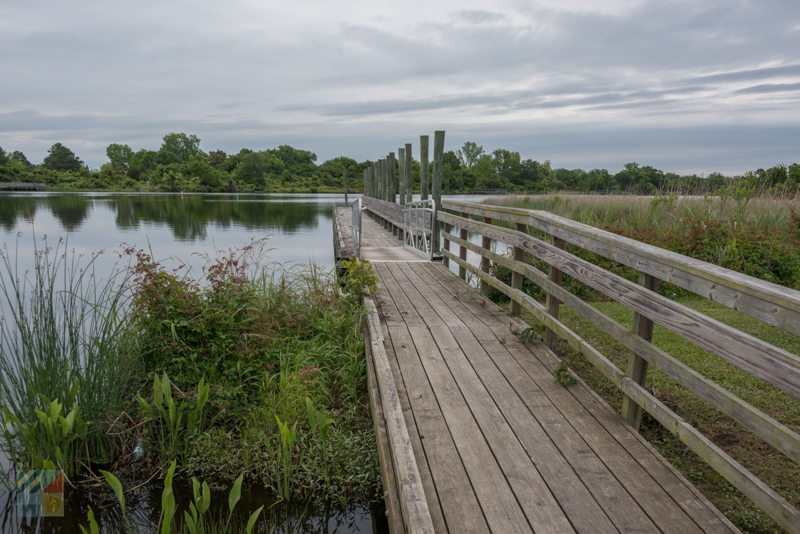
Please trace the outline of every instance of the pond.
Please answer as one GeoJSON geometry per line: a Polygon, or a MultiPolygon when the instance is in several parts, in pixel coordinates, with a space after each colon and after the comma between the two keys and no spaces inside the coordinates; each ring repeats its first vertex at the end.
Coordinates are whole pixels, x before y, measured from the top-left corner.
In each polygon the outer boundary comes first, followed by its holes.
{"type": "MultiPolygon", "coordinates": [[[[63,238],[63,249],[84,256],[84,261],[100,251],[105,252],[95,261],[98,273],[110,272],[118,258],[115,252],[130,246],[151,251],[154,258],[172,266],[187,264],[194,267],[193,276],[197,278],[205,256],[214,256],[217,250],[245,246],[253,240],[266,239],[267,259],[285,267],[313,263],[325,270],[333,269],[332,207],[345,205],[343,195],[169,194],[109,193],[42,193],[0,193],[0,243],[20,274],[33,265],[34,249],[42,250],[44,243],[54,247],[63,238]]],[[[269,513],[281,532],[388,532],[383,507],[361,502],[312,508],[301,505],[275,505],[269,513]]],[[[68,493],[65,518],[50,518],[34,521],[18,518],[14,492],[3,492],[0,498],[0,533],[33,532],[79,532],[78,522],[85,525],[86,507],[101,508],[109,519],[118,508],[113,501],[98,502],[96,497],[82,492],[68,493]]],[[[144,525],[156,523],[162,485],[146,484],[130,494],[130,513],[137,523],[144,525]]],[[[253,510],[264,504],[273,504],[269,495],[254,488],[243,491],[242,510],[253,510]]],[[[220,491],[213,499],[219,506],[219,513],[226,509],[227,493],[220,491]]],[[[3,471],[8,472],[7,458],[2,457],[3,471]]],[[[477,202],[483,197],[458,197],[477,202]]],[[[470,241],[479,242],[478,236],[470,236],[470,241]]],[[[470,255],[470,261],[477,264],[477,258],[470,255]]],[[[350,195],[351,202],[358,196],[350,195]]]]}

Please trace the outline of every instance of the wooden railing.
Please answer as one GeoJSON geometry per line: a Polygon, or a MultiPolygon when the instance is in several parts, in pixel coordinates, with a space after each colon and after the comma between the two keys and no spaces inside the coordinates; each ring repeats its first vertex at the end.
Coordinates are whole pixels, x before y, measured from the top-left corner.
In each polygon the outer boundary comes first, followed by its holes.
{"type": "Polygon", "coordinates": [[[547,343],[551,346],[561,336],[624,393],[622,415],[637,430],[643,408],[708,464],[791,533],[800,533],[800,512],[644,388],[648,366],[653,365],[796,462],[800,464],[800,438],[798,434],[650,343],[654,322],[795,397],[800,399],[800,357],[717,321],[658,294],[659,281],[668,282],[800,336],[800,292],[795,291],[544,212],[449,201],[444,201],[437,217],[443,226],[443,257],[458,264],[460,277],[465,278],[468,271],[480,279],[484,292],[490,285],[510,297],[515,314],[524,308],[547,327],[547,343]],[[559,306],[563,303],[632,351],[625,373],[559,320],[559,306]],[[562,272],[635,311],[633,329],[620,324],[562,287],[562,272]],[[640,271],[638,285],[564,251],[567,242],[640,271]],[[548,294],[545,306],[522,291],[523,276],[541,287],[548,294]],[[502,282],[488,273],[491,261],[512,271],[511,285],[502,282]],[[548,274],[522,261],[525,252],[550,264],[548,274]],[[513,247],[512,259],[490,251],[492,240],[513,247]],[[551,236],[550,244],[527,233],[529,226],[551,236]],[[466,261],[467,249],[482,257],[479,269],[466,261]],[[481,247],[467,241],[468,231],[483,236],[481,247]],[[494,225],[494,220],[515,224],[515,231],[494,225]],[[458,256],[450,250],[450,243],[460,246],[458,256]]]}

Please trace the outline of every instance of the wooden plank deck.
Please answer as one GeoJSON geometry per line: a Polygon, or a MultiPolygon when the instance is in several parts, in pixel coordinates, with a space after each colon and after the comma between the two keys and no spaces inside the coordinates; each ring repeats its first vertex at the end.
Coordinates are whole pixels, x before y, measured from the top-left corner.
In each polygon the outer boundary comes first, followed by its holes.
{"type": "MultiPolygon", "coordinates": [[[[334,240],[335,260],[347,259],[352,252],[352,212],[350,207],[335,207],[333,212],[334,222],[334,240]]],[[[362,221],[362,248],[391,248],[402,247],[402,240],[385,229],[383,225],[367,216],[363,216],[362,221]]]]}
{"type": "MultiPolygon", "coordinates": [[[[435,532],[468,533],[545,532],[737,532],[736,528],[582,381],[567,388],[553,382],[553,373],[559,358],[539,341],[523,344],[513,332],[525,324],[504,314],[441,264],[425,262],[385,262],[372,264],[379,280],[375,297],[386,354],[435,532]]],[[[385,247],[388,239],[397,247],[403,243],[367,216],[362,220],[363,244],[385,247]]],[[[349,220],[349,212],[340,214],[340,225],[349,220]]]]}

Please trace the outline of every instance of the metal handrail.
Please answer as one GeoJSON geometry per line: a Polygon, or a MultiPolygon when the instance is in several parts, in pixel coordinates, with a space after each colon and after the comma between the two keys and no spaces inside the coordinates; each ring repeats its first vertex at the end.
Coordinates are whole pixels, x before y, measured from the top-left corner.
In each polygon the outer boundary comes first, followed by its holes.
{"type": "Polygon", "coordinates": [[[360,239],[361,241],[362,217],[361,215],[363,210],[361,198],[358,198],[351,204],[352,208],[352,222],[351,226],[352,230],[352,254],[357,257],[360,255],[361,246],[360,239]]]}
{"type": "Polygon", "coordinates": [[[436,211],[436,205],[434,199],[429,199],[408,203],[403,211],[404,221],[404,248],[412,251],[430,260],[432,259],[433,251],[433,233],[434,219],[436,211]]]}

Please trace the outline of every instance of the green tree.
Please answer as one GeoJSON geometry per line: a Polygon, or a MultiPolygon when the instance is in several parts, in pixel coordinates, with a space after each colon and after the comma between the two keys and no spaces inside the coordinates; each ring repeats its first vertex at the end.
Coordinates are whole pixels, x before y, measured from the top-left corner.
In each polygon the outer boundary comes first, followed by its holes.
{"type": "Polygon", "coordinates": [[[52,170],[61,171],[79,171],[83,165],[83,162],[68,148],[59,143],[55,143],[48,151],[48,156],[46,156],[43,162],[44,167],[52,170]]]}
{"type": "Polygon", "coordinates": [[[22,151],[14,151],[14,152],[10,154],[10,158],[15,161],[22,163],[27,167],[31,166],[31,164],[22,151]]]}
{"type": "Polygon", "coordinates": [[[145,149],[141,149],[131,156],[130,161],[130,167],[139,169],[141,171],[151,170],[155,163],[157,152],[145,149]]]}
{"type": "Polygon", "coordinates": [[[465,142],[461,150],[456,151],[458,158],[463,166],[470,168],[476,165],[483,154],[484,156],[484,150],[482,146],[478,146],[475,142],[465,142]]]}
{"type": "Polygon", "coordinates": [[[197,136],[193,135],[188,136],[183,133],[171,133],[164,136],[162,145],[159,150],[156,157],[155,162],[164,165],[187,162],[192,155],[203,154],[199,147],[200,140],[197,136]]]}
{"type": "Polygon", "coordinates": [[[200,184],[207,188],[215,190],[219,188],[221,183],[218,171],[208,163],[204,157],[200,155],[191,155],[186,165],[186,170],[189,176],[200,178],[200,184]]]}
{"type": "Polygon", "coordinates": [[[111,143],[106,149],[106,154],[112,166],[117,167],[121,167],[124,169],[128,169],[129,165],[134,153],[132,149],[127,145],[122,145],[115,143],[111,143]]]}
{"type": "Polygon", "coordinates": [[[522,184],[520,177],[521,168],[520,153],[503,149],[498,149],[493,151],[492,162],[497,174],[505,181],[511,184],[520,185],[522,184]]]}
{"type": "Polygon", "coordinates": [[[0,165],[4,165],[8,163],[10,159],[5,151],[1,146],[0,149],[0,165]]]}
{"type": "Polygon", "coordinates": [[[258,188],[262,188],[266,187],[266,179],[268,175],[277,176],[284,170],[284,163],[273,154],[266,152],[252,152],[242,156],[236,171],[237,176],[242,182],[250,184],[258,188]]]}
{"type": "Polygon", "coordinates": [[[227,154],[222,150],[210,151],[207,157],[206,155],[205,161],[210,165],[215,168],[219,168],[223,164],[227,158],[227,154]]]}

